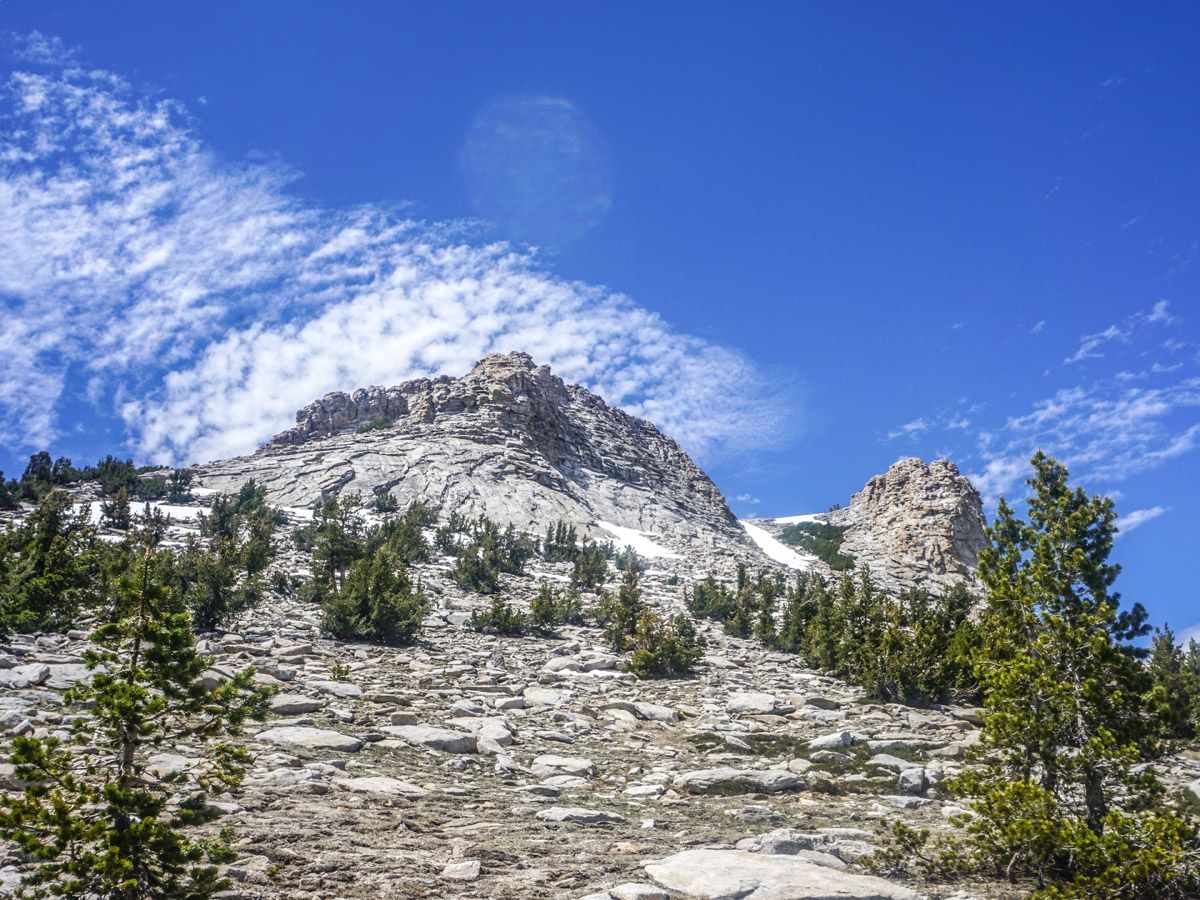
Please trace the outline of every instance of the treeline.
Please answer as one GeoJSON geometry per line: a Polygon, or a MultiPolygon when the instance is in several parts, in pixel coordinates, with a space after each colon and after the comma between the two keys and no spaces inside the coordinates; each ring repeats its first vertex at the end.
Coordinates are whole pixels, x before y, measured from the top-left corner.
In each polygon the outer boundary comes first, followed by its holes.
{"type": "Polygon", "coordinates": [[[84,482],[95,482],[104,496],[114,496],[122,492],[128,500],[165,500],[169,502],[185,502],[190,499],[191,473],[185,470],[165,470],[160,467],[136,466],[131,459],[121,460],[109,454],[94,465],[76,468],[71,459],[64,457],[53,459],[47,451],[39,451],[31,456],[20,478],[6,481],[0,471],[0,508],[13,509],[21,502],[37,503],[54,489],[84,482]]]}
{"type": "Polygon", "coordinates": [[[757,638],[770,648],[797,654],[803,664],[857,682],[878,699],[913,704],[970,700],[978,692],[966,660],[978,634],[969,614],[976,600],[961,586],[940,597],[918,589],[892,595],[879,589],[865,570],[829,580],[818,574],[798,573],[789,584],[780,573],[749,576],[744,565],[739,565],[733,588],[710,577],[693,585],[684,600],[692,614],[721,622],[728,635],[757,638]]]}
{"type": "MultiPolygon", "coordinates": [[[[732,587],[711,577],[695,583],[684,599],[693,615],[721,622],[727,635],[756,638],[772,649],[796,654],[804,665],[861,684],[873,698],[910,704],[979,703],[984,693],[974,663],[984,639],[979,613],[980,601],[961,585],[940,596],[915,588],[895,594],[880,590],[865,570],[829,579],[814,573],[799,573],[789,583],[778,573],[750,576],[742,565],[732,587]]],[[[1200,643],[1193,641],[1181,648],[1168,626],[1154,633],[1147,646],[1130,646],[1126,651],[1139,661],[1146,680],[1140,690],[1140,704],[1162,740],[1185,741],[1200,737],[1200,643]]],[[[1148,635],[1144,611],[1137,607],[1129,614],[1139,618],[1140,639],[1148,635]]]]}
{"type": "Polygon", "coordinates": [[[258,601],[265,591],[264,574],[275,557],[274,534],[282,516],[267,505],[264,492],[251,480],[235,496],[215,496],[209,511],[198,518],[200,537],[191,536],[181,549],[159,547],[169,521],[147,506],[144,514],[124,516],[125,537],[120,541],[103,540],[86,507],[76,508],[70,495],[60,488],[46,492],[23,523],[0,533],[0,633],[65,630],[84,615],[103,620],[111,614],[114,593],[138,561],[134,559],[148,541],[155,549],[155,569],[173,611],[188,613],[197,629],[213,629],[228,623],[238,612],[258,601]]]}

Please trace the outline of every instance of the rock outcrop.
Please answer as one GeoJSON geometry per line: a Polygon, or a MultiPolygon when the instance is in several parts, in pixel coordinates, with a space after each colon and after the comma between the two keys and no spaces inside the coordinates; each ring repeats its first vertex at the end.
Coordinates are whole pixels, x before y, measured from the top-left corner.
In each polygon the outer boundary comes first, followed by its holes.
{"type": "MultiPolygon", "coordinates": [[[[839,553],[853,558],[856,566],[866,566],[878,584],[891,592],[916,587],[939,593],[961,583],[974,588],[978,554],[987,544],[981,498],[974,485],[948,460],[936,460],[928,464],[916,458],[898,460],[883,474],[872,477],[862,490],[853,495],[849,506],[814,515],[755,520],[752,525],[778,539],[787,527],[802,521],[830,524],[844,529],[839,553]]],[[[801,548],[795,548],[817,571],[828,571],[825,566],[801,548]]]]}
{"type": "Polygon", "coordinates": [[[484,514],[498,521],[537,530],[560,518],[594,532],[598,521],[642,532],[667,545],[754,551],[716,486],[679,446],[650,423],[612,407],[583,387],[569,385],[521,352],[486,357],[462,378],[417,379],[391,388],[372,387],[349,394],[335,392],[298,411],[297,424],[251,456],[199,466],[196,480],[202,487],[229,491],[251,477],[266,488],[271,503],[305,508],[329,494],[356,490],[366,497],[389,492],[403,506],[416,499],[469,516],[484,514]]]}
{"type": "Polygon", "coordinates": [[[879,583],[890,588],[922,587],[933,591],[973,581],[979,552],[986,546],[985,523],[979,492],[952,462],[939,459],[927,464],[915,457],[896,461],[885,473],[871,478],[862,490],[854,494],[849,506],[823,516],[832,525],[847,526],[841,550],[869,568],[879,583]]]}

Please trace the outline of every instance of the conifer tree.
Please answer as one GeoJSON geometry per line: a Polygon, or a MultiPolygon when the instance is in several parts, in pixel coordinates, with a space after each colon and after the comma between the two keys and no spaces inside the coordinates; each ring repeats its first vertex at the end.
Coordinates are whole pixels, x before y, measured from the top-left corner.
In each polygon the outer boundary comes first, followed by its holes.
{"type": "Polygon", "coordinates": [[[93,676],[64,694],[66,703],[78,711],[72,740],[27,735],[14,738],[10,745],[16,778],[28,785],[23,795],[0,807],[0,833],[39,861],[22,886],[29,896],[101,897],[125,900],[208,898],[225,886],[212,863],[219,857],[220,843],[193,837],[189,832],[219,815],[208,802],[209,793],[237,784],[249,755],[227,739],[237,735],[247,717],[263,717],[269,692],[256,688],[249,668],[209,690],[199,679],[212,661],[196,651],[188,615],[169,611],[168,596],[158,577],[156,556],[148,545],[137,573],[119,582],[112,620],[92,633],[96,648],[85,655],[93,676]],[[198,760],[188,771],[157,778],[148,768],[149,754],[158,748],[183,749],[198,760]]]}
{"type": "Polygon", "coordinates": [[[132,514],[128,489],[122,486],[114,493],[110,499],[101,502],[100,507],[103,523],[117,530],[128,530],[132,524],[132,514]]]}
{"type": "Polygon", "coordinates": [[[100,565],[102,547],[95,541],[95,530],[84,511],[76,511],[69,495],[63,490],[52,490],[41,499],[37,507],[21,527],[0,533],[0,632],[61,629],[69,626],[82,608],[98,601],[104,581],[100,565]]]}
{"type": "Polygon", "coordinates": [[[606,637],[615,650],[622,651],[627,648],[632,638],[637,632],[639,620],[646,609],[642,601],[642,593],[639,583],[639,568],[635,557],[631,556],[625,568],[623,577],[606,631],[606,637]]]}
{"type": "Polygon", "coordinates": [[[1108,561],[1116,528],[1112,501],[1069,486],[1067,469],[1040,452],[1034,456],[1028,521],[1021,520],[1003,499],[989,533],[992,546],[980,554],[980,575],[988,594],[974,668],[982,686],[985,711],[981,763],[957,781],[956,789],[976,799],[970,828],[976,849],[1014,881],[1024,871],[1041,882],[1060,881],[1046,897],[1168,898],[1193,896],[1200,885],[1194,827],[1156,804],[1161,792],[1151,769],[1137,765],[1155,753],[1156,724],[1142,702],[1149,678],[1131,641],[1148,631],[1140,605],[1121,612],[1113,585],[1120,568],[1108,561]]]}
{"type": "Polygon", "coordinates": [[[331,635],[348,640],[369,640],[387,644],[408,644],[414,640],[428,607],[420,586],[414,586],[403,562],[385,545],[370,556],[352,563],[344,585],[325,600],[323,626],[331,635]]]}

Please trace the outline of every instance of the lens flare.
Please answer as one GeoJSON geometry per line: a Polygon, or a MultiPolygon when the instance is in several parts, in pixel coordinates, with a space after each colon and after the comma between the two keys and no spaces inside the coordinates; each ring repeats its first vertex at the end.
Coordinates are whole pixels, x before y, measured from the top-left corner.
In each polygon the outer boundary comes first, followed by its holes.
{"type": "Polygon", "coordinates": [[[499,99],[489,104],[473,118],[461,156],[461,166],[477,214],[495,224],[506,237],[552,249],[561,247],[583,236],[604,218],[612,203],[613,168],[608,148],[601,134],[573,104],[562,98],[538,96],[499,99]]]}

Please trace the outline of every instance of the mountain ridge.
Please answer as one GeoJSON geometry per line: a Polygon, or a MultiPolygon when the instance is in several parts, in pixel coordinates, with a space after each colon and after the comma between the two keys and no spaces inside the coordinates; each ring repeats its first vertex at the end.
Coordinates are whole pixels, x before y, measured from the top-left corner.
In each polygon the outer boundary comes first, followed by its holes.
{"type": "MultiPolygon", "coordinates": [[[[401,506],[417,500],[468,516],[480,515],[538,533],[552,521],[565,520],[600,540],[639,532],[668,552],[690,556],[698,569],[719,570],[735,562],[833,573],[825,564],[799,547],[782,551],[774,542],[787,518],[738,522],[717,486],[677,443],[651,423],[610,405],[586,388],[570,384],[522,351],[486,356],[461,377],[416,378],[395,386],[331,392],[298,410],[295,423],[253,454],[197,467],[198,484],[227,492],[254,477],[275,504],[306,507],[341,491],[392,495],[401,506]]],[[[924,462],[915,458],[901,461],[867,482],[846,508],[810,517],[845,528],[845,549],[885,587],[894,590],[922,586],[942,591],[961,581],[972,583],[976,554],[986,541],[980,494],[950,461],[924,462]]]]}
{"type": "Polygon", "coordinates": [[[414,379],[395,387],[331,393],[298,411],[296,426],[281,433],[255,454],[196,467],[198,482],[204,487],[227,491],[251,477],[263,485],[273,503],[306,507],[333,493],[356,490],[367,496],[388,493],[403,505],[417,499],[470,516],[479,514],[537,531],[559,518],[589,528],[602,521],[654,535],[673,544],[696,545],[731,553],[753,549],[717,486],[675,441],[647,422],[610,405],[587,389],[569,384],[522,352],[486,356],[461,378],[414,379]]]}

